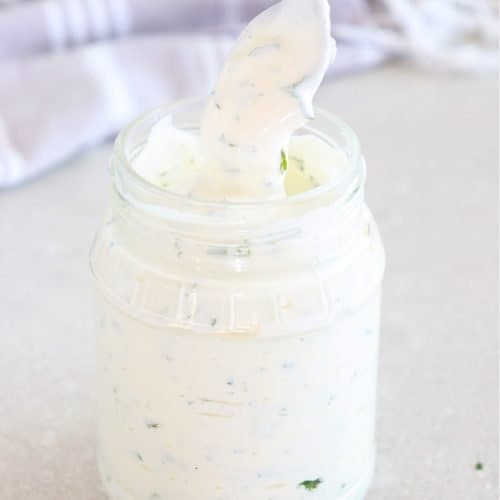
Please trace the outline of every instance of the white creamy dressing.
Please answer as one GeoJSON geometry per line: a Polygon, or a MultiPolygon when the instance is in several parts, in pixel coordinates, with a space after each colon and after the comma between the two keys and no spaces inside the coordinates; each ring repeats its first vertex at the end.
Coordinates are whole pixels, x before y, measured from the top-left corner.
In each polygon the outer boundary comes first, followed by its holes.
{"type": "MultiPolygon", "coordinates": [[[[228,185],[222,182],[213,184],[210,180],[210,176],[204,177],[203,158],[200,147],[199,136],[191,132],[173,127],[171,118],[167,116],[154,126],[148,138],[146,146],[134,161],[133,167],[140,175],[151,183],[167,191],[185,196],[206,199],[209,191],[215,196],[215,186],[224,186],[225,193],[218,192],[215,199],[234,200],[226,191],[228,185]],[[206,180],[201,184],[201,177],[206,180]]],[[[343,176],[348,166],[348,159],[342,150],[334,148],[314,134],[304,134],[291,136],[286,155],[286,171],[280,169],[281,159],[273,162],[271,173],[278,175],[280,191],[289,196],[303,192],[328,183],[343,176]]],[[[253,179],[250,169],[247,173],[231,174],[231,182],[238,180],[242,186],[248,186],[247,176],[253,179]]],[[[218,169],[214,169],[214,179],[217,175],[218,169]]],[[[239,196],[234,199],[240,200],[239,196]]]]}
{"type": "MultiPolygon", "coordinates": [[[[312,100],[335,53],[335,43],[330,34],[330,19],[329,6],[327,0],[283,0],[256,17],[243,31],[227,59],[206,109],[199,138],[188,132],[174,131],[167,119],[155,128],[142,154],[133,166],[142,176],[168,190],[206,200],[228,201],[259,200],[282,198],[297,191],[307,190],[329,180],[328,169],[320,173],[317,179],[314,172],[302,172],[294,180],[285,182],[285,165],[288,161],[290,139],[293,132],[314,116],[312,100]],[[292,185],[291,192],[286,190],[286,184],[292,185]]],[[[313,170],[319,156],[313,145],[308,158],[313,170]]],[[[337,164],[339,152],[327,152],[328,156],[337,164]]],[[[311,136],[310,141],[319,141],[311,136]]],[[[297,140],[293,147],[297,151],[297,140]]]]}
{"type": "MultiPolygon", "coordinates": [[[[102,476],[112,500],[362,500],[370,481],[373,465],[373,435],[379,313],[379,284],[383,266],[383,251],[370,215],[365,209],[356,239],[359,243],[350,264],[332,276],[322,276],[323,268],[299,276],[295,269],[287,269],[288,276],[262,272],[270,252],[277,263],[290,258],[284,246],[243,241],[234,251],[213,246],[201,250],[207,263],[241,262],[241,269],[261,269],[260,279],[252,273],[200,278],[196,254],[187,238],[161,233],[141,236],[129,231],[127,218],[113,213],[102,231],[94,254],[102,256],[99,271],[117,295],[123,289],[123,301],[103,300],[99,335],[100,463],[102,476]],[[136,302],[162,318],[173,319],[167,329],[133,315],[136,302]],[[324,304],[336,311],[334,318],[321,326],[312,326],[324,304]],[[283,336],[275,336],[272,320],[283,327],[283,336]],[[268,323],[269,337],[260,336],[268,323]],[[195,333],[201,324],[208,333],[195,333]]],[[[330,34],[329,6],[327,0],[283,0],[253,20],[241,35],[227,61],[205,111],[200,132],[176,128],[170,116],[158,122],[132,165],[141,177],[167,191],[201,200],[236,201],[280,199],[330,182],[343,174],[349,164],[346,154],[313,134],[295,133],[313,114],[312,100],[335,50],[330,34]]],[[[301,254],[305,234],[297,233],[289,242],[301,254]]]]}
{"type": "Polygon", "coordinates": [[[283,197],[285,193],[279,165],[282,151],[286,153],[291,134],[313,116],[312,100],[333,57],[335,45],[330,34],[330,18],[328,2],[324,0],[283,0],[255,18],[241,34],[222,71],[202,123],[201,136],[203,151],[208,160],[193,194],[212,199],[266,199],[283,197]]]}

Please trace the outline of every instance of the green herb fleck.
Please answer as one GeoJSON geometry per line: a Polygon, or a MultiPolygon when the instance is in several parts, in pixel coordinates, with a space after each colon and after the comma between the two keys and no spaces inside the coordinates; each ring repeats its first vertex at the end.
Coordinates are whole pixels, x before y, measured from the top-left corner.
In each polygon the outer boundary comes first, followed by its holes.
{"type": "Polygon", "coordinates": [[[310,75],[305,75],[305,76],[301,78],[295,82],[290,85],[287,89],[292,95],[296,96],[296,90],[309,79],[311,78],[310,75]]]}
{"type": "Polygon", "coordinates": [[[288,165],[286,154],[284,150],[281,150],[281,158],[280,169],[281,173],[285,173],[287,171],[288,165]]]}
{"type": "Polygon", "coordinates": [[[208,255],[218,255],[222,256],[227,255],[227,250],[226,248],[218,247],[209,247],[207,251],[208,255]]]}
{"type": "Polygon", "coordinates": [[[179,240],[175,239],[177,240],[174,240],[174,248],[177,254],[177,257],[181,257],[183,253],[179,240]]]}
{"type": "Polygon", "coordinates": [[[243,245],[236,248],[235,251],[236,256],[241,257],[249,257],[251,254],[251,250],[249,246],[247,245],[243,245]]]}
{"type": "Polygon", "coordinates": [[[347,202],[354,198],[356,194],[360,191],[361,187],[359,186],[357,186],[351,193],[346,201],[347,202]]]}
{"type": "Polygon", "coordinates": [[[216,324],[217,322],[217,319],[216,318],[212,318],[210,321],[210,324],[213,328],[216,324]]]}
{"type": "Polygon", "coordinates": [[[302,172],[306,171],[305,170],[304,160],[294,156],[290,156],[290,161],[295,163],[298,169],[302,172]]]}
{"type": "Polygon", "coordinates": [[[220,110],[221,109],[221,105],[219,103],[215,103],[215,107],[220,110]]]}
{"type": "Polygon", "coordinates": [[[141,454],[137,452],[136,454],[136,458],[141,462],[144,462],[144,460],[141,454]]]}
{"type": "Polygon", "coordinates": [[[306,490],[311,491],[315,490],[322,482],[323,481],[319,478],[318,478],[314,480],[306,480],[301,483],[297,486],[305,488],[306,490]]]}
{"type": "Polygon", "coordinates": [[[219,138],[219,141],[224,144],[231,148],[235,148],[237,147],[236,143],[232,142],[231,142],[226,138],[225,134],[221,134],[219,138]]]}
{"type": "Polygon", "coordinates": [[[147,428],[150,429],[158,429],[160,426],[160,424],[156,422],[147,422],[146,425],[147,428]]]}
{"type": "Polygon", "coordinates": [[[315,178],[315,177],[311,175],[310,174],[309,179],[313,187],[319,187],[320,184],[319,183],[315,178]]]}
{"type": "Polygon", "coordinates": [[[482,471],[484,468],[483,464],[481,462],[477,462],[475,466],[475,470],[480,471],[482,471]]]}
{"type": "Polygon", "coordinates": [[[281,44],[276,42],[267,45],[261,46],[256,47],[248,53],[248,56],[251,57],[261,55],[271,51],[279,50],[281,48],[281,44]]]}

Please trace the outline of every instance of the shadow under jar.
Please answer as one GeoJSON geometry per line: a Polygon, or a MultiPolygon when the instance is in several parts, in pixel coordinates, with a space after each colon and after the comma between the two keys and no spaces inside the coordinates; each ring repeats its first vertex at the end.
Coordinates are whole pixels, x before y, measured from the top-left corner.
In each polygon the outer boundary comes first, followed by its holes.
{"type": "Polygon", "coordinates": [[[313,497],[320,500],[362,500],[372,479],[374,460],[374,435],[380,296],[385,259],[379,233],[364,200],[365,169],[356,137],[343,122],[321,111],[303,132],[317,135],[348,157],[346,169],[336,182],[281,200],[246,203],[206,203],[169,193],[140,178],[131,165],[144,145],[152,126],[168,114],[176,126],[196,133],[204,101],[188,101],[155,110],[133,122],[117,139],[111,163],[113,182],[111,208],[91,250],[91,266],[97,283],[99,319],[98,344],[99,441],[98,453],[101,476],[112,500],[295,500],[313,497]]]}

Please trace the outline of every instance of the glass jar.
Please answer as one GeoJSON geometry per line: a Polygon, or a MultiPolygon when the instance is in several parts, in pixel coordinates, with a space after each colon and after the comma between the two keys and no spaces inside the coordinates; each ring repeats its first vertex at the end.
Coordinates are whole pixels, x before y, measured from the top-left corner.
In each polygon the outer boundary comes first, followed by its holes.
{"type": "Polygon", "coordinates": [[[281,200],[246,203],[206,203],[169,193],[143,180],[130,165],[143,147],[153,125],[169,114],[175,126],[196,132],[204,102],[186,101],[156,110],[138,119],[122,132],[116,142],[111,162],[113,181],[111,208],[91,250],[91,265],[98,289],[99,468],[107,490],[113,500],[292,500],[313,497],[322,500],[362,500],[372,478],[374,462],[374,434],[380,295],[385,259],[379,233],[364,200],[365,167],[355,135],[338,119],[322,111],[303,131],[318,136],[347,155],[347,165],[335,183],[281,200]]]}

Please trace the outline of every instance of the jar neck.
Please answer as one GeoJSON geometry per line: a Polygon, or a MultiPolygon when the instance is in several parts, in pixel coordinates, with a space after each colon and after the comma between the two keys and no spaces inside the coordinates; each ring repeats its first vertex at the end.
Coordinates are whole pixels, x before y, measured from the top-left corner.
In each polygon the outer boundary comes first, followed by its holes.
{"type": "MultiPolygon", "coordinates": [[[[126,201],[115,192],[113,196],[112,209],[115,237],[119,245],[155,267],[179,270],[193,270],[204,275],[221,276],[236,272],[254,274],[283,273],[302,270],[306,271],[341,261],[349,255],[359,242],[365,221],[364,212],[363,187],[359,186],[349,199],[339,204],[316,207],[300,215],[288,218],[281,218],[279,213],[275,214],[276,222],[249,221],[238,224],[224,224],[222,220],[212,220],[208,223],[182,221],[175,218],[166,218],[146,212],[126,201]]],[[[273,221],[273,214],[269,212],[269,220],[273,221]]]]}
{"type": "Polygon", "coordinates": [[[205,275],[221,276],[233,273],[261,274],[307,270],[345,258],[355,245],[363,225],[365,168],[355,136],[341,121],[321,111],[308,131],[332,143],[344,152],[348,161],[345,175],[333,185],[323,185],[310,191],[279,200],[245,203],[230,203],[204,202],[167,192],[149,183],[135,172],[132,166],[133,160],[144,145],[153,125],[170,113],[175,126],[192,128],[203,108],[203,101],[189,101],[183,106],[156,110],[142,117],[122,132],[117,140],[111,164],[114,182],[112,214],[115,237],[120,245],[152,265],[176,271],[192,270],[205,275]]]}

